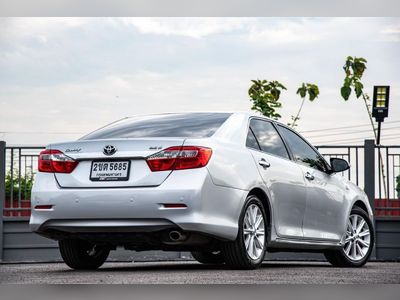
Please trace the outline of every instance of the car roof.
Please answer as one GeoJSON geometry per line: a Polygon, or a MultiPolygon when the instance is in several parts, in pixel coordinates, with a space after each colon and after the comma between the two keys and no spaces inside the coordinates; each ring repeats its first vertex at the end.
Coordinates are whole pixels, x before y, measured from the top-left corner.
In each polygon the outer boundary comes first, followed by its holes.
{"type": "Polygon", "coordinates": [[[178,112],[165,112],[161,113],[143,114],[133,115],[125,118],[143,117],[146,116],[158,116],[163,115],[182,114],[229,114],[242,115],[250,117],[256,117],[263,118],[276,122],[276,121],[264,116],[263,115],[248,111],[182,111],[178,112]]]}
{"type": "Polygon", "coordinates": [[[134,115],[120,119],[119,121],[124,119],[137,117],[154,116],[170,115],[177,114],[223,114],[240,115],[244,117],[250,118],[252,117],[261,118],[270,121],[274,122],[285,127],[287,127],[287,125],[283,123],[265,116],[264,116],[260,113],[258,113],[250,111],[182,111],[178,112],[166,112],[160,113],[146,114],[142,114],[134,115]]]}

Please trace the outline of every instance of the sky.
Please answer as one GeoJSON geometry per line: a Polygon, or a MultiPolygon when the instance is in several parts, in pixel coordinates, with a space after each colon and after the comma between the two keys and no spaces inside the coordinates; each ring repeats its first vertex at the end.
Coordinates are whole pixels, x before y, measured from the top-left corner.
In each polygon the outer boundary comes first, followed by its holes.
{"type": "Polygon", "coordinates": [[[315,101],[305,103],[297,129],[315,145],[330,144],[362,144],[364,139],[373,137],[364,103],[353,95],[346,103],[340,96],[340,89],[344,78],[343,65],[347,56],[361,56],[368,60],[364,79],[365,91],[372,95],[373,85],[391,85],[390,115],[383,125],[382,144],[400,144],[400,18],[0,18],[0,140],[4,140],[10,145],[44,145],[49,143],[76,139],[100,127],[123,117],[154,113],[190,111],[250,111],[251,105],[247,92],[252,79],[280,80],[287,88],[281,96],[281,121],[286,124],[299,108],[301,100],[296,91],[303,81],[319,85],[320,95],[315,101]]]}

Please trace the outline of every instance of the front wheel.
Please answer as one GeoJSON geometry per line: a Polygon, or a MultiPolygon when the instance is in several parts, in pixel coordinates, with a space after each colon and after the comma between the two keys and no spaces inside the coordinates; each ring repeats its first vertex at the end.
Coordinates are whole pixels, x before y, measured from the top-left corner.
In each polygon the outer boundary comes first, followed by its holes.
{"type": "Polygon", "coordinates": [[[371,254],[374,244],[374,232],[372,223],[367,213],[363,210],[357,207],[354,207],[351,212],[348,220],[345,239],[343,248],[339,250],[328,251],[324,253],[326,258],[333,266],[342,267],[361,267],[367,262],[371,254]]]}
{"type": "Polygon", "coordinates": [[[227,242],[222,245],[223,249],[222,253],[226,264],[233,268],[244,269],[254,269],[260,266],[264,258],[266,249],[266,237],[265,232],[266,224],[266,214],[262,203],[256,196],[250,195],[247,199],[239,220],[239,232],[236,240],[232,242],[227,242]]]}
{"type": "Polygon", "coordinates": [[[104,247],[99,246],[82,240],[68,239],[59,241],[59,247],[61,255],[64,261],[70,268],[80,270],[93,270],[99,268],[106,260],[109,254],[110,250],[104,247]]]}

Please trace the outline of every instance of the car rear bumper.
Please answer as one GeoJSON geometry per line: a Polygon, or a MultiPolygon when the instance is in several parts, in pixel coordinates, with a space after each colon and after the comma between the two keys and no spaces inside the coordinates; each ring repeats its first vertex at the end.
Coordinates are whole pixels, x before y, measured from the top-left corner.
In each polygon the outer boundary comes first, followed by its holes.
{"type": "Polygon", "coordinates": [[[159,186],[155,187],[74,189],[60,188],[53,174],[47,173],[38,173],[32,192],[32,213],[30,221],[31,230],[40,234],[44,234],[50,230],[67,233],[114,232],[145,232],[161,230],[169,228],[177,228],[183,231],[203,233],[220,239],[233,240],[237,237],[239,215],[247,194],[247,191],[214,185],[206,168],[199,169],[175,171],[159,186]],[[185,204],[187,208],[165,208],[163,204],[171,204],[173,203],[185,204]],[[52,209],[42,210],[34,208],[38,205],[52,205],[52,209]]]}

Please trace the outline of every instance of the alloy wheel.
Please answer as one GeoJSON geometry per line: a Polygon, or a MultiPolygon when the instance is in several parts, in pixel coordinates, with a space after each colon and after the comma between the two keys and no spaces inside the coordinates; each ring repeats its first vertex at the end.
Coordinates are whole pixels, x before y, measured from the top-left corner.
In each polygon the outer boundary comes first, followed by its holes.
{"type": "Polygon", "coordinates": [[[369,226],[365,219],[360,215],[356,214],[352,214],[349,218],[347,225],[346,235],[343,249],[346,256],[351,260],[355,261],[359,261],[363,259],[367,254],[369,250],[370,246],[371,239],[371,235],[369,226]]]}
{"type": "Polygon", "coordinates": [[[247,209],[244,217],[243,228],[244,241],[247,254],[251,259],[255,260],[259,259],[263,252],[265,245],[265,224],[263,215],[261,210],[256,204],[251,204],[247,209]]]}

